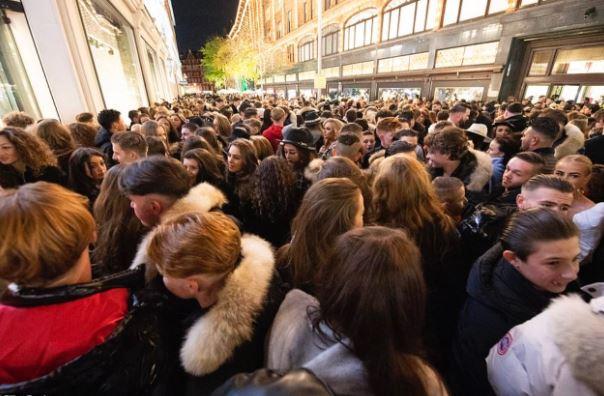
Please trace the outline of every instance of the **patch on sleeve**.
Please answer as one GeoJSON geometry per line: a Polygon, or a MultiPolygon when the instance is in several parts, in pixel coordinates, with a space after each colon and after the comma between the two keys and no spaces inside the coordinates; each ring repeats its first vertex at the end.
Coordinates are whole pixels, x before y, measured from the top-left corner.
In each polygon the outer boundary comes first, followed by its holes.
{"type": "Polygon", "coordinates": [[[499,342],[497,347],[497,351],[499,355],[505,355],[511,346],[513,341],[512,335],[508,332],[499,342]]]}

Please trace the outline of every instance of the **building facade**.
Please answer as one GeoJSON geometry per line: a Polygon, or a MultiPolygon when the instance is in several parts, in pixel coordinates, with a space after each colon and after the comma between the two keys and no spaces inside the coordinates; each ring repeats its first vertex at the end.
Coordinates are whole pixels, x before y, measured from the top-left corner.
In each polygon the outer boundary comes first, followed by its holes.
{"type": "Polygon", "coordinates": [[[317,73],[318,36],[321,40],[322,68],[320,75],[327,80],[327,91],[330,95],[364,96],[372,99],[400,95],[442,99],[490,100],[545,95],[571,100],[581,100],[586,97],[604,100],[604,1],[600,0],[240,0],[237,16],[229,36],[256,42],[263,60],[261,84],[266,91],[287,97],[314,94],[313,83],[317,73]],[[321,35],[318,34],[318,3],[322,11],[321,35]]]}
{"type": "Polygon", "coordinates": [[[199,53],[193,53],[190,49],[186,54],[181,56],[181,61],[183,78],[186,82],[185,91],[195,93],[214,90],[214,85],[206,80],[204,76],[201,54],[199,53]]]}
{"type": "Polygon", "coordinates": [[[105,108],[114,108],[125,114],[129,110],[164,100],[171,100],[179,95],[179,83],[182,77],[174,30],[174,19],[170,0],[1,0],[0,38],[0,115],[13,110],[25,111],[35,118],[57,118],[64,122],[72,122],[76,114],[86,111],[95,113],[105,108]]]}

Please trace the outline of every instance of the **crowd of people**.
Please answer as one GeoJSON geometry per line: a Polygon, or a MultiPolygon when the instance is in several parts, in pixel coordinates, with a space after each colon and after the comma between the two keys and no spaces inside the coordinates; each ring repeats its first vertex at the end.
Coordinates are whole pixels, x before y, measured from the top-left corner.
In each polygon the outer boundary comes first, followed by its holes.
{"type": "Polygon", "coordinates": [[[594,395],[604,393],[602,332],[604,325],[604,250],[604,110],[593,99],[578,103],[544,98],[502,102],[445,102],[403,98],[376,101],[205,95],[194,95],[129,111],[126,117],[114,109],[79,114],[69,126],[52,119],[35,120],[21,111],[4,115],[0,132],[0,304],[0,393],[16,393],[244,395],[248,394],[363,395],[594,395]]]}

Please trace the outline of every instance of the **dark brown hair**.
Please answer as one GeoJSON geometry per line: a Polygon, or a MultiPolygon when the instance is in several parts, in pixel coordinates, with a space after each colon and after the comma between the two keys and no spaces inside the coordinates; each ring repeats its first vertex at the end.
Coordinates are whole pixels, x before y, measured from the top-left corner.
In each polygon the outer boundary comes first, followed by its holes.
{"type": "Polygon", "coordinates": [[[57,160],[45,141],[36,136],[31,134],[20,128],[11,127],[7,127],[0,130],[0,136],[5,136],[14,147],[18,156],[19,160],[32,169],[33,173],[37,175],[47,166],[57,166],[57,160]]]}
{"type": "Polygon", "coordinates": [[[547,188],[551,189],[556,190],[563,193],[574,193],[574,189],[573,185],[569,182],[557,176],[540,174],[533,177],[523,184],[522,189],[524,191],[533,191],[539,188],[547,188]]]}
{"type": "Polygon", "coordinates": [[[70,123],[68,127],[73,138],[77,147],[95,147],[95,140],[97,131],[91,126],[87,124],[80,122],[76,122],[74,123],[70,123]]]}
{"type": "Polygon", "coordinates": [[[191,159],[197,162],[199,170],[196,177],[194,184],[198,184],[203,182],[207,182],[218,188],[224,183],[224,173],[223,175],[224,164],[221,164],[221,158],[216,155],[216,154],[205,149],[197,148],[183,153],[183,159],[191,159]]]}
{"type": "Polygon", "coordinates": [[[276,156],[270,156],[262,160],[256,171],[254,176],[253,201],[253,205],[261,219],[265,219],[272,223],[277,222],[285,218],[290,220],[295,211],[296,205],[296,192],[295,177],[286,160],[276,156]]]}
{"type": "Polygon", "coordinates": [[[158,194],[176,198],[180,198],[188,193],[190,186],[190,179],[188,174],[183,165],[175,159],[161,156],[152,156],[137,161],[129,165],[120,176],[119,182],[120,190],[126,195],[137,195],[158,194]]]}
{"type": "Polygon", "coordinates": [[[143,135],[137,132],[124,132],[122,133],[114,133],[111,138],[111,142],[120,146],[121,149],[126,150],[134,151],[139,157],[144,157],[147,155],[148,147],[147,141],[143,135]]]}
{"type": "Polygon", "coordinates": [[[468,151],[468,140],[463,130],[456,127],[447,127],[440,131],[435,132],[430,136],[429,143],[429,150],[434,150],[446,155],[448,154],[451,160],[457,160],[468,151]]]}

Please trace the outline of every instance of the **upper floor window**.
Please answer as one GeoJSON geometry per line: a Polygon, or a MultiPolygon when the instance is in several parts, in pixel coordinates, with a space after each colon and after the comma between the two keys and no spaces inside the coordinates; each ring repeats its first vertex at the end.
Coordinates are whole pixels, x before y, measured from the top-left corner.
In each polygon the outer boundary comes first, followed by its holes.
{"type": "Polygon", "coordinates": [[[304,62],[315,58],[315,41],[316,40],[312,39],[301,43],[298,48],[298,62],[304,62]]]}
{"type": "Polygon", "coordinates": [[[288,45],[287,48],[287,59],[289,63],[294,63],[295,59],[294,58],[294,45],[288,45]]]}
{"type": "Polygon", "coordinates": [[[540,4],[544,2],[546,2],[549,0],[521,0],[520,5],[520,7],[523,7],[531,5],[540,4]]]}
{"type": "Polygon", "coordinates": [[[443,23],[443,25],[448,25],[475,18],[482,17],[487,15],[505,11],[508,7],[509,0],[447,0],[446,2],[443,23]]]}
{"type": "Polygon", "coordinates": [[[323,34],[322,39],[322,56],[326,56],[334,54],[338,52],[338,43],[339,31],[336,27],[331,29],[327,32],[323,34]]]}
{"type": "Polygon", "coordinates": [[[325,0],[325,5],[324,9],[327,10],[332,7],[333,7],[338,4],[342,2],[344,0],[325,0]]]}
{"type": "Polygon", "coordinates": [[[305,23],[311,20],[312,20],[314,12],[314,1],[317,1],[315,0],[307,0],[302,2],[301,17],[301,24],[305,23]]]}
{"type": "Polygon", "coordinates": [[[436,24],[438,0],[393,0],[384,8],[382,30],[382,41],[384,41],[434,28],[436,24]]]}
{"type": "Polygon", "coordinates": [[[291,10],[288,10],[286,14],[286,34],[290,33],[292,30],[292,14],[291,10]]]}
{"type": "Polygon", "coordinates": [[[361,47],[375,43],[377,40],[378,29],[377,22],[377,11],[374,9],[369,9],[358,13],[351,17],[346,23],[344,29],[344,50],[348,50],[361,47]]]}

